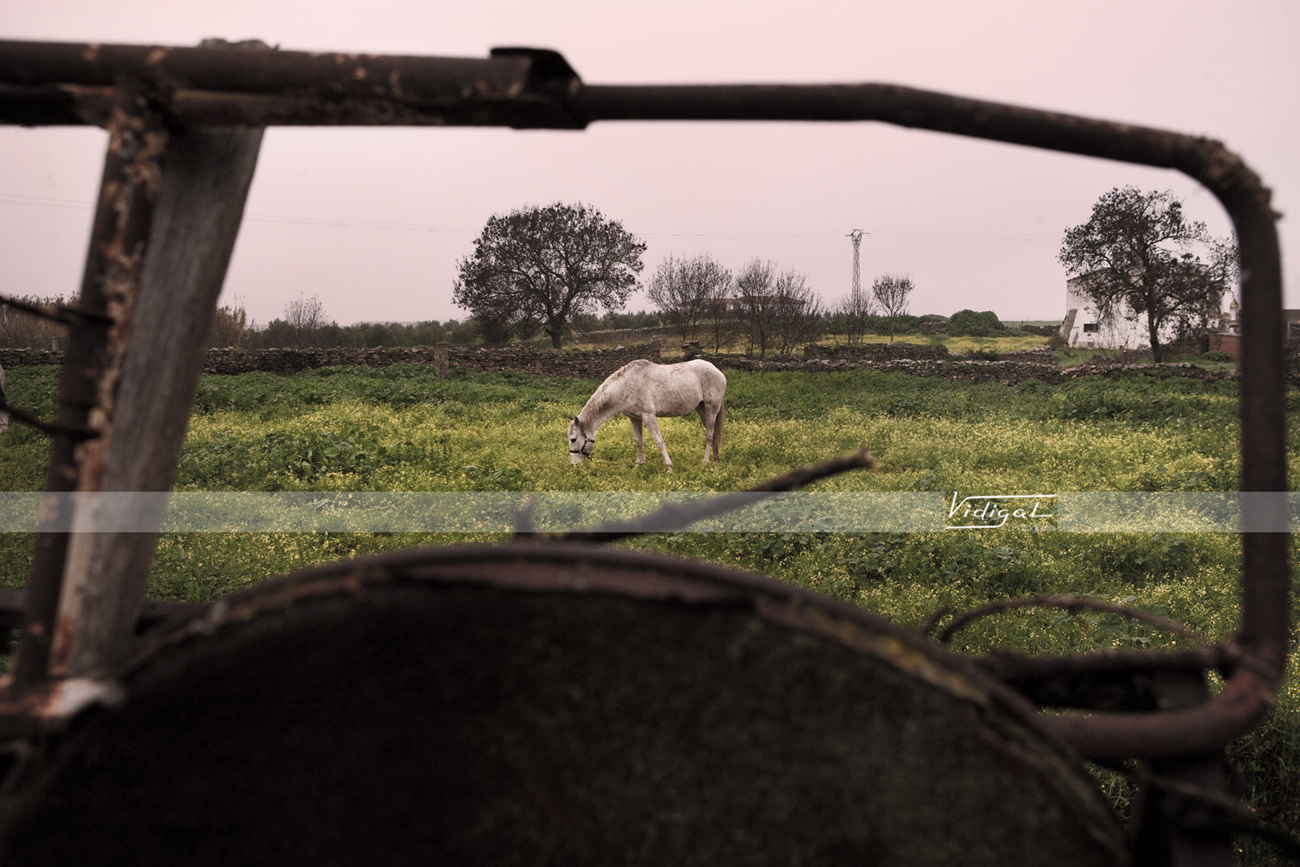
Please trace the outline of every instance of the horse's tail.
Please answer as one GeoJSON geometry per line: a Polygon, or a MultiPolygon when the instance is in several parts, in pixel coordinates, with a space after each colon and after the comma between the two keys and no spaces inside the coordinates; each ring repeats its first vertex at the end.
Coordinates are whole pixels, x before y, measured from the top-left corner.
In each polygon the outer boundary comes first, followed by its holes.
{"type": "Polygon", "coordinates": [[[724,405],[720,404],[714,423],[713,437],[712,456],[714,461],[719,460],[719,451],[722,438],[724,414],[724,405]]]}

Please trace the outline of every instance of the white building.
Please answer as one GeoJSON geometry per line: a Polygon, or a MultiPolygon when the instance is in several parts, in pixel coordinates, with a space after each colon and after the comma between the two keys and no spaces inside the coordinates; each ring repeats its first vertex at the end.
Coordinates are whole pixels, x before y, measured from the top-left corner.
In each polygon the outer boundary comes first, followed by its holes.
{"type": "Polygon", "coordinates": [[[1103,317],[1097,307],[1083,292],[1083,288],[1090,275],[1084,275],[1067,280],[1066,315],[1061,332],[1069,347],[1105,349],[1135,349],[1150,348],[1147,319],[1144,313],[1133,317],[1126,302],[1108,319],[1103,317]]]}
{"type": "MultiPolygon", "coordinates": [[[[1066,315],[1060,332],[1070,347],[1105,349],[1148,349],[1150,344],[1146,314],[1134,314],[1125,302],[1109,319],[1103,318],[1097,307],[1083,292],[1083,288],[1090,275],[1082,275],[1067,280],[1066,315]]],[[[1219,323],[1211,319],[1209,331],[1234,332],[1239,329],[1235,300],[1230,312],[1222,315],[1219,323]]],[[[1173,325],[1168,323],[1161,331],[1161,343],[1171,342],[1178,335],[1173,325]]]]}

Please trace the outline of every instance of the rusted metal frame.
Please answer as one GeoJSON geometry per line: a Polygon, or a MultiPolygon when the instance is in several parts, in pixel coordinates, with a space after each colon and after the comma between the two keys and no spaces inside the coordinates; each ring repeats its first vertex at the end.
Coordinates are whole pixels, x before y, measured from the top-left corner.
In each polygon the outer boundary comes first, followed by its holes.
{"type": "MultiPolygon", "coordinates": [[[[995,601],[965,612],[953,618],[935,639],[941,643],[949,643],[956,633],[972,622],[983,617],[1018,609],[1036,607],[1059,608],[1071,614],[1085,610],[1122,616],[1183,637],[1192,639],[1207,645],[1213,643],[1209,637],[1176,620],[1153,614],[1133,606],[1068,595],[1043,594],[995,601]]],[[[922,631],[927,634],[937,623],[926,622],[929,628],[922,631]]]]}
{"type": "MultiPolygon", "coordinates": [[[[542,88],[564,107],[552,117],[531,117],[526,125],[579,126],[598,120],[786,120],[855,121],[870,120],[1178,170],[1201,182],[1221,200],[1234,222],[1241,247],[1243,283],[1242,434],[1242,491],[1286,491],[1280,257],[1268,190],[1240,159],[1217,142],[1161,131],[1015,107],[889,85],[771,86],[586,86],[562,73],[542,88]]],[[[1157,715],[1070,718],[1057,721],[1065,735],[1086,755],[1149,755],[1195,751],[1228,742],[1264,713],[1280,681],[1288,639],[1286,535],[1250,532],[1244,535],[1241,645],[1252,659],[1207,708],[1157,715]],[[1166,725],[1173,725],[1179,737],[1170,738],[1166,725]]],[[[486,110],[489,101],[468,93],[444,107],[446,123],[508,123],[512,99],[537,97],[522,88],[518,92],[493,94],[498,112],[486,110]]],[[[55,70],[59,62],[78,64],[87,87],[101,82],[88,72],[105,56],[101,47],[55,46],[56,60],[46,59],[46,75],[67,80],[66,70],[55,70]]],[[[122,47],[125,61],[165,66],[170,55],[203,49],[153,49],[151,54],[130,46],[122,47]]],[[[36,87],[46,85],[29,71],[17,79],[0,66],[0,80],[36,87]]],[[[411,122],[381,113],[351,122],[411,122]]],[[[257,87],[255,76],[234,77],[243,87],[257,87]]],[[[346,68],[349,57],[338,54],[336,64],[346,68]]]]}
{"type": "MultiPolygon", "coordinates": [[[[1135,863],[1176,867],[1232,867],[1236,862],[1230,826],[1174,790],[1181,784],[1194,788],[1222,802],[1232,802],[1227,783],[1227,764],[1221,750],[1199,753],[1153,757],[1145,771],[1149,778],[1140,785],[1134,808],[1132,849],[1135,863]],[[1160,787],[1152,785],[1150,777],[1160,777],[1173,784],[1160,787]]],[[[1196,672],[1166,670],[1155,673],[1154,694],[1164,707],[1193,708],[1204,707],[1209,698],[1206,680],[1196,672]]],[[[1237,802],[1238,809],[1249,809],[1237,802]]]]}
{"type": "Polygon", "coordinates": [[[263,126],[275,124],[395,124],[502,125],[519,127],[574,128],[581,125],[559,109],[579,78],[556,52],[531,49],[496,49],[488,59],[418,57],[289,51],[235,52],[216,47],[195,48],[0,41],[0,121],[29,124],[101,124],[114,75],[127,74],[172,92],[171,111],[180,122],[193,124],[263,126]]]}
{"type": "Polygon", "coordinates": [[[108,130],[110,139],[85,270],[60,381],[56,419],[44,491],[38,531],[28,583],[27,612],[14,663],[13,688],[18,694],[43,680],[47,674],[69,536],[49,528],[70,526],[71,498],[57,494],[81,490],[96,490],[101,470],[93,443],[111,428],[113,395],[129,331],[129,315],[138,288],[167,139],[161,115],[140,83],[123,77],[116,85],[116,104],[108,130]]]}
{"type": "MultiPolygon", "coordinates": [[[[10,307],[36,317],[68,325],[72,325],[83,314],[75,308],[71,308],[59,305],[52,309],[37,305],[30,304],[8,296],[0,295],[0,306],[10,307]]],[[[105,324],[109,324],[107,317],[95,317],[105,324]]]]}
{"type": "MultiPolygon", "coordinates": [[[[114,397],[113,431],[103,439],[101,491],[170,492],[205,357],[204,348],[234,246],[263,137],[261,129],[177,127],[171,131],[162,189],[157,203],[132,326],[133,334],[114,397]]],[[[67,556],[50,665],[51,675],[111,678],[131,651],[133,629],[145,600],[147,579],[164,513],[160,499],[152,498],[149,505],[132,505],[135,532],[104,532],[123,516],[117,507],[94,502],[78,504],[67,556]]]]}
{"type": "MultiPolygon", "coordinates": [[[[586,86],[570,106],[583,120],[871,120],[1182,171],[1214,192],[1234,223],[1241,250],[1243,330],[1241,411],[1242,491],[1286,492],[1284,371],[1280,254],[1269,192],[1249,166],[1218,142],[1154,129],[1124,125],[886,85],[841,86],[691,86],[641,87],[586,86]]],[[[1151,714],[1098,714],[1082,717],[1047,717],[1048,724],[1084,754],[1095,757],[1158,756],[1212,752],[1248,729],[1267,711],[1282,679],[1289,638],[1289,576],[1286,533],[1243,533],[1242,621],[1237,640],[1252,664],[1240,666],[1223,691],[1205,706],[1151,714]]]]}
{"type": "MultiPolygon", "coordinates": [[[[41,306],[29,304],[0,294],[0,306],[10,307],[40,318],[71,325],[80,319],[87,317],[74,308],[60,306],[52,310],[41,306]]],[[[36,416],[9,404],[2,390],[0,390],[0,410],[11,414],[13,418],[49,436],[53,436],[62,429],[56,424],[45,422],[36,416]]],[[[86,428],[66,431],[75,438],[89,438],[97,435],[93,430],[86,428]]],[[[88,315],[89,318],[106,327],[112,323],[108,317],[88,315]]]]}
{"type": "Polygon", "coordinates": [[[1001,680],[1013,680],[1046,678],[1055,674],[1070,675],[1087,675],[1146,670],[1175,670],[1214,671],[1229,676],[1241,658],[1241,649],[1232,643],[1175,650],[1145,650],[1111,649],[1068,655],[1034,655],[1003,649],[977,657],[977,663],[1001,680]]]}

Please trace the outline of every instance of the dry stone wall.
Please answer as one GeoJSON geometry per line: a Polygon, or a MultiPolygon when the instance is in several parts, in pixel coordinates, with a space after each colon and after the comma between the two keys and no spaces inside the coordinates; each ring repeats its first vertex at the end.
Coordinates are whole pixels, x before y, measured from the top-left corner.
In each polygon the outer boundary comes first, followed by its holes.
{"type": "MultiPolygon", "coordinates": [[[[660,362],[660,343],[576,352],[516,346],[498,347],[447,346],[448,364],[485,372],[511,370],[524,373],[581,378],[603,378],[637,357],[660,362]]],[[[258,371],[289,374],[311,369],[335,366],[359,366],[382,367],[411,362],[435,366],[438,349],[430,347],[402,348],[381,347],[377,348],[283,349],[248,350],[232,349],[210,349],[208,353],[203,372],[213,374],[237,374],[258,371]]],[[[63,352],[50,350],[0,349],[0,365],[7,369],[29,365],[62,364],[63,352]]]]}
{"type": "MultiPolygon", "coordinates": [[[[702,355],[724,370],[817,372],[874,369],[981,383],[990,381],[1008,385],[1031,379],[1055,384],[1082,376],[1185,376],[1211,381],[1236,378],[1237,371],[1210,371],[1191,364],[1090,364],[1061,370],[1050,352],[1007,353],[1000,360],[973,360],[949,356],[944,347],[877,343],[887,349],[857,353],[823,353],[813,350],[805,360],[760,360],[728,355],[702,355]]],[[[660,346],[656,344],[584,351],[561,351],[518,346],[491,348],[455,346],[446,347],[449,365],[485,372],[508,370],[541,375],[601,379],[637,357],[661,362],[660,346]]],[[[326,366],[385,366],[406,362],[436,365],[435,348],[338,348],[310,350],[275,349],[251,351],[232,349],[210,349],[204,371],[215,375],[262,371],[287,374],[326,366]]],[[[62,351],[0,348],[0,365],[7,369],[30,365],[63,363],[62,351]]]]}
{"type": "Polygon", "coordinates": [[[948,359],[950,355],[946,346],[903,342],[886,343],[882,342],[873,342],[852,346],[842,345],[828,346],[817,344],[810,344],[804,348],[804,360],[832,360],[845,361],[854,360],[882,361],[902,359],[917,360],[948,359]]]}

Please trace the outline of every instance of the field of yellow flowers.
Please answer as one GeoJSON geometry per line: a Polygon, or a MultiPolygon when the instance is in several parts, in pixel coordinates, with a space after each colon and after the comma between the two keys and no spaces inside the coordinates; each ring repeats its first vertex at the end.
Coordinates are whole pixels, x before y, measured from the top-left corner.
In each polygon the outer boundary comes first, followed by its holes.
{"type": "MultiPolygon", "coordinates": [[[[601,430],[591,461],[571,467],[564,431],[598,382],[513,374],[480,374],[457,368],[445,381],[416,364],[379,369],[325,369],[286,377],[263,374],[203,378],[175,482],[176,492],[400,492],[560,494],[723,492],[745,489],[794,468],[864,446],[875,456],[876,467],[816,483],[816,495],[929,495],[934,520],[882,532],[836,525],[834,499],[824,500],[827,520],[718,533],[687,530],[620,543],[756,570],[860,605],[905,625],[918,625],[942,605],[960,611],[997,598],[1043,592],[1086,595],[1170,616],[1216,638],[1228,635],[1237,621],[1238,540],[1232,532],[1191,532],[1174,523],[1137,532],[1068,531],[1055,521],[1011,520],[996,528],[952,531],[950,505],[967,496],[1065,495],[1069,492],[1152,492],[1202,494],[1235,490],[1239,469],[1235,382],[1084,378],[1065,384],[978,385],[871,371],[832,373],[729,373],[721,462],[702,464],[703,435],[696,417],[660,421],[677,472],[668,475],[647,436],[647,463],[637,468],[629,422],[617,417],[601,430]]],[[[172,533],[161,536],[149,585],[154,597],[205,601],[268,577],[327,561],[407,547],[500,540],[500,532],[283,532],[262,533],[172,533]]],[[[1177,645],[1181,639],[1115,616],[1026,611],[980,620],[957,636],[955,648],[977,652],[1004,645],[1029,652],[1177,645]]],[[[1260,809],[1300,826],[1300,802],[1285,780],[1300,769],[1300,677],[1293,672],[1274,715],[1234,750],[1260,809]]],[[[0,463],[4,491],[38,490],[43,477],[46,443],[38,434],[14,425],[0,463]]],[[[52,408],[56,371],[34,368],[10,377],[9,400],[39,410],[52,408]]],[[[10,532],[0,537],[4,586],[22,587],[32,538],[10,532]]],[[[1248,863],[1269,863],[1263,849],[1244,856],[1248,863]]],[[[887,511],[900,499],[871,500],[887,511]]]]}

